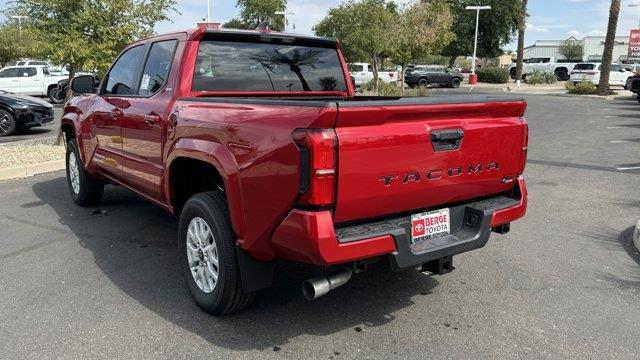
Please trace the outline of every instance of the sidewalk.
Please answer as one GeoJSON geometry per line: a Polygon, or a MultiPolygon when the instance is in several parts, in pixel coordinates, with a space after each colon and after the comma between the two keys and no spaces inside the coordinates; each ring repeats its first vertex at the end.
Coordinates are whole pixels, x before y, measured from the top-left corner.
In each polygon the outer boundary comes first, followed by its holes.
{"type": "Polygon", "coordinates": [[[461,84],[461,88],[466,88],[470,90],[475,89],[481,90],[484,89],[502,90],[504,92],[535,95],[552,95],[575,96],[586,97],[605,98],[610,100],[617,99],[632,99],[635,95],[630,91],[617,87],[611,89],[616,92],[616,95],[607,96],[589,95],[577,95],[569,94],[565,87],[566,82],[562,81],[554,84],[547,84],[533,85],[522,83],[518,86],[513,81],[505,84],[499,84],[479,83],[476,85],[471,85],[467,83],[461,84]]]}

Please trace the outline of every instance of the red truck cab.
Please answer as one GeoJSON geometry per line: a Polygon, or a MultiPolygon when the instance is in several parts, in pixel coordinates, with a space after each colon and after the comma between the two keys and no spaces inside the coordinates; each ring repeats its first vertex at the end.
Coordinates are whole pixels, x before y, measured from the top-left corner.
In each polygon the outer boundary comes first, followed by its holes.
{"type": "Polygon", "coordinates": [[[416,267],[426,273],[443,274],[452,270],[453,255],[485,246],[492,232],[507,233],[510,223],[524,215],[528,196],[522,175],[525,165],[528,139],[524,99],[507,97],[465,96],[413,98],[356,96],[338,40],[259,31],[197,29],[142,39],[124,49],[96,90],[92,76],[77,76],[70,86],[77,95],[66,104],[61,127],[67,142],[67,177],[72,198],[82,207],[99,203],[107,183],[122,185],[176,215],[180,220],[178,236],[186,282],[197,304],[212,314],[224,314],[248,306],[256,291],[271,285],[274,260],[279,259],[306,263],[338,270],[329,275],[304,282],[303,291],[308,298],[316,298],[345,283],[355,273],[375,263],[389,263],[394,271],[416,267]]]}

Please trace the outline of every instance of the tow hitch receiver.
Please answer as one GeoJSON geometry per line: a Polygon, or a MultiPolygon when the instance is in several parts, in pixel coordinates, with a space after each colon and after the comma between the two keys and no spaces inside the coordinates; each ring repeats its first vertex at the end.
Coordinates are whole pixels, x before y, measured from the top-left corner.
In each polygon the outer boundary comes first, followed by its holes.
{"type": "Polygon", "coordinates": [[[443,275],[449,273],[455,269],[452,261],[454,256],[444,256],[446,257],[439,258],[428,262],[422,265],[420,272],[426,275],[443,275]]]}

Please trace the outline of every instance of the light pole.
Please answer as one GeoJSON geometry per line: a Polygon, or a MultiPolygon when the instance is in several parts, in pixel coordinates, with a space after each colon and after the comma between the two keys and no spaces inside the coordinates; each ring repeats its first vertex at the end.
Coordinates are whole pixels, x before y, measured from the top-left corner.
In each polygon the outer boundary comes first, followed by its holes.
{"type": "Polygon", "coordinates": [[[18,19],[19,28],[19,32],[21,35],[21,23],[23,18],[28,18],[28,16],[24,15],[14,15],[10,18],[18,19]]]}
{"type": "Polygon", "coordinates": [[[467,5],[466,10],[475,10],[476,12],[475,36],[474,41],[474,47],[472,67],[472,74],[476,75],[475,74],[476,66],[477,44],[478,38],[479,16],[481,10],[490,10],[492,6],[468,6],[467,5]]]}
{"type": "MultiPolygon", "coordinates": [[[[297,14],[295,12],[277,11],[274,13],[277,15],[283,15],[284,17],[284,21],[285,27],[284,29],[286,33],[287,23],[287,15],[290,15],[295,16],[297,14]]],[[[294,17],[293,30],[294,35],[296,30],[295,21],[295,17],[294,17]]]]}

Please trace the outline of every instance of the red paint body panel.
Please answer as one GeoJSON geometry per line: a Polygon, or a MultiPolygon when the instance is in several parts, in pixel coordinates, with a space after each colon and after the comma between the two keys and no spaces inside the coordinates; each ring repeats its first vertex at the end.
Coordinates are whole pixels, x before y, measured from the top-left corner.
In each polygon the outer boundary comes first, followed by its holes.
{"type": "MultiPolygon", "coordinates": [[[[336,239],[334,224],[356,222],[506,192],[513,188],[513,183],[500,181],[505,177],[517,178],[522,151],[524,102],[484,102],[457,104],[409,104],[387,99],[384,104],[349,106],[355,94],[339,44],[335,43],[347,84],[347,92],[325,93],[308,93],[193,92],[191,88],[199,42],[208,33],[203,28],[190,31],[143,39],[129,47],[175,38],[179,42],[165,87],[152,97],[87,95],[74,98],[67,103],[62,121],[65,126],[73,125],[87,171],[121,184],[174,213],[172,202],[174,191],[169,175],[172,164],[177,160],[185,158],[202,161],[215,167],[223,180],[233,227],[241,247],[257,260],[268,261],[279,258],[321,265],[331,265],[369,258],[397,251],[393,236],[387,235],[341,244],[336,239]],[[291,138],[294,130],[309,129],[334,129],[337,136],[337,183],[335,203],[322,209],[298,209],[295,205],[300,196],[301,174],[301,151],[291,138]],[[465,134],[459,151],[433,152],[429,135],[432,130],[460,128],[465,134]],[[427,170],[499,161],[500,169],[426,181],[427,170]],[[421,174],[421,180],[402,184],[402,177],[413,170],[421,174]],[[397,174],[398,180],[387,187],[378,178],[397,174]]],[[[524,197],[518,206],[496,212],[491,224],[498,225],[523,217],[526,207],[526,190],[522,179],[518,178],[524,197]]]]}
{"type": "Polygon", "coordinates": [[[524,217],[527,208],[528,198],[528,193],[525,181],[523,177],[519,176],[517,180],[520,193],[521,193],[521,198],[520,203],[516,206],[496,211],[493,215],[491,223],[491,227],[494,227],[508,223],[524,217]]]}
{"type": "Polygon", "coordinates": [[[410,210],[415,210],[509,191],[514,184],[501,182],[504,177],[517,178],[521,153],[522,122],[520,117],[524,111],[525,103],[479,103],[473,104],[420,105],[341,108],[336,129],[339,141],[338,192],[335,219],[338,223],[373,218],[410,210]],[[435,151],[430,136],[433,131],[459,129],[465,132],[458,150],[435,151]],[[392,177],[387,185],[384,177],[392,177]],[[430,173],[438,179],[428,179],[430,173]],[[447,174],[453,168],[453,176],[447,174]]]}
{"type": "Polygon", "coordinates": [[[273,247],[278,257],[294,261],[326,266],[336,264],[344,263],[356,260],[369,258],[393,252],[396,248],[394,239],[390,235],[372,238],[345,244],[339,244],[335,236],[332,216],[329,211],[314,211],[293,210],[282,223],[274,234],[272,242],[273,247]]]}

